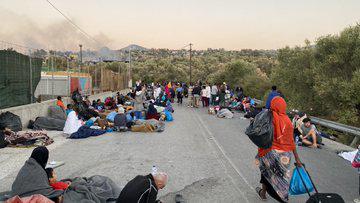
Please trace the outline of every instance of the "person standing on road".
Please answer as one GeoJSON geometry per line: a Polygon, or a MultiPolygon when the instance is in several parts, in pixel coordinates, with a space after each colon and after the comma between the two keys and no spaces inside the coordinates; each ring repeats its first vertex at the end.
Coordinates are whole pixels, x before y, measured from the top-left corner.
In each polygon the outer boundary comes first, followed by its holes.
{"type": "Polygon", "coordinates": [[[199,103],[201,91],[201,86],[200,88],[199,84],[196,84],[194,87],[193,91],[192,91],[194,99],[194,107],[197,108],[199,107],[199,103]]]}
{"type": "Polygon", "coordinates": [[[203,107],[204,107],[208,106],[206,105],[207,103],[206,104],[207,97],[206,88],[207,87],[203,86],[201,92],[201,98],[203,107]]]}
{"type": "Polygon", "coordinates": [[[193,90],[194,88],[191,82],[188,89],[188,107],[194,107],[194,103],[193,90]]]}
{"type": "Polygon", "coordinates": [[[182,104],[183,97],[183,93],[184,91],[183,87],[179,84],[176,90],[177,96],[177,102],[178,104],[182,104]]]}
{"type": "Polygon", "coordinates": [[[211,103],[214,107],[216,104],[216,99],[218,96],[218,88],[216,84],[214,84],[211,88],[211,103]]]}
{"type": "Polygon", "coordinates": [[[205,88],[206,90],[206,106],[208,107],[210,103],[211,93],[211,88],[209,84],[207,83],[205,88]]]}
{"type": "Polygon", "coordinates": [[[274,97],[279,96],[280,96],[280,95],[277,90],[277,87],[276,86],[272,86],[272,90],[269,94],[267,99],[265,107],[266,109],[270,109],[271,102],[274,97]]]}
{"type": "Polygon", "coordinates": [[[302,165],[297,153],[293,135],[293,125],[286,113],[286,103],[284,99],[278,96],[273,98],[270,105],[273,116],[273,120],[274,136],[272,146],[268,149],[258,149],[257,161],[261,174],[261,181],[262,187],[257,187],[256,191],[261,200],[267,200],[266,193],[279,202],[288,202],[288,197],[291,175],[290,170],[291,156],[291,152],[294,154],[296,165],[300,167],[302,165]]]}

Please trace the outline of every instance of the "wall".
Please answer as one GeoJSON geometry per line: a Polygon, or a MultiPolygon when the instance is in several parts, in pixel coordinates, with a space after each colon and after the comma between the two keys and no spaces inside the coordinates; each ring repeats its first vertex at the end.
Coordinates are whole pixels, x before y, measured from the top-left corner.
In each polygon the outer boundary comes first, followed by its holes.
{"type": "MultiPolygon", "coordinates": [[[[54,105],[56,105],[56,100],[48,100],[50,101],[45,101],[40,103],[36,103],[25,105],[14,107],[4,109],[0,109],[0,113],[2,113],[8,111],[13,113],[19,116],[22,122],[23,128],[27,128],[27,126],[29,122],[29,120],[33,120],[38,117],[43,116],[47,116],[48,114],[48,107],[54,105]]],[[[117,93],[115,92],[104,92],[98,94],[89,96],[90,101],[99,99],[104,100],[106,97],[113,96],[117,93]]],[[[65,97],[63,99],[65,105],[71,102],[71,98],[65,97]]],[[[120,93],[126,94],[129,90],[121,90],[120,93]]]]}

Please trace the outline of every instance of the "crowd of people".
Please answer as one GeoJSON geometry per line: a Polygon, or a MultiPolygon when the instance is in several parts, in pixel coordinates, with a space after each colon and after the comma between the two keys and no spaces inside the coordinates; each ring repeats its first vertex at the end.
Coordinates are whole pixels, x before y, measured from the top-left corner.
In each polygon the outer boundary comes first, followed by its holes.
{"type": "MultiPolygon", "coordinates": [[[[271,110],[274,133],[271,147],[267,149],[258,148],[258,152],[256,156],[256,162],[260,170],[260,187],[255,188],[260,200],[267,200],[267,194],[279,202],[288,202],[289,198],[290,173],[292,153],[294,155],[296,166],[301,168],[302,164],[296,150],[296,145],[308,146],[312,148],[321,148],[322,142],[322,137],[332,138],[320,132],[305,113],[293,110],[289,113],[293,117],[291,121],[287,110],[287,106],[283,94],[273,85],[264,107],[257,105],[254,99],[246,95],[241,87],[230,88],[225,82],[221,84],[198,83],[192,84],[169,82],[144,84],[138,81],[133,89],[126,95],[118,93],[113,97],[107,97],[103,102],[101,99],[90,101],[88,96],[83,97],[76,91],[72,96],[73,102],[65,107],[61,97],[57,97],[57,106],[64,110],[67,116],[64,128],[64,133],[77,138],[85,138],[80,132],[91,134],[100,131],[104,133],[114,131],[122,132],[130,130],[143,133],[139,124],[145,128],[152,128],[140,122],[152,120],[160,122],[167,121],[172,121],[174,112],[173,103],[183,104],[183,98],[187,98],[187,107],[192,108],[197,108],[201,106],[220,115],[224,110],[234,112],[243,112],[247,118],[253,119],[264,109],[271,110]]],[[[74,197],[69,191],[78,192],[77,189],[80,183],[75,179],[65,179],[59,181],[56,172],[53,168],[46,167],[49,153],[46,147],[37,147],[26,162],[19,172],[12,186],[12,198],[7,202],[16,202],[20,197],[30,196],[46,200],[54,200],[60,202],[72,202],[74,197]],[[33,181],[32,177],[37,177],[38,181],[33,181]],[[29,184],[25,188],[24,184],[29,184]]],[[[153,172],[147,175],[140,175],[129,181],[121,191],[117,187],[111,180],[105,177],[96,177],[98,181],[106,182],[110,185],[107,189],[112,191],[108,194],[85,195],[80,198],[97,198],[120,202],[156,202],[158,191],[166,186],[168,176],[164,173],[153,172]]]]}
{"type": "Polygon", "coordinates": [[[173,99],[170,95],[168,85],[162,86],[153,86],[150,90],[150,86],[143,84],[139,82],[132,91],[125,95],[118,93],[112,97],[108,97],[103,100],[99,99],[90,101],[88,97],[82,97],[78,92],[74,92],[72,96],[73,102],[65,107],[60,97],[58,97],[57,105],[66,111],[67,117],[64,127],[64,133],[70,136],[70,138],[74,138],[73,134],[78,133],[75,138],[84,138],[88,136],[78,132],[85,132],[88,134],[94,134],[98,135],[98,132],[110,132],[115,131],[122,132],[127,131],[144,132],[155,131],[160,132],[164,130],[164,126],[162,122],[167,121],[173,121],[173,116],[174,110],[172,106],[173,99]]]}

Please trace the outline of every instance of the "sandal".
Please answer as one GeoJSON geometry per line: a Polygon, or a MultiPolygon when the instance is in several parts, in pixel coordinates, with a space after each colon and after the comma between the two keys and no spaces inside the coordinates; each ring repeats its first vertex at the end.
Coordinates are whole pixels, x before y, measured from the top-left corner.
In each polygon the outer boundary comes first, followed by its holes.
{"type": "Polygon", "coordinates": [[[265,198],[262,197],[260,193],[261,193],[262,189],[263,188],[257,187],[255,188],[257,189],[255,189],[258,195],[259,199],[263,201],[267,201],[267,200],[266,196],[265,198]]]}

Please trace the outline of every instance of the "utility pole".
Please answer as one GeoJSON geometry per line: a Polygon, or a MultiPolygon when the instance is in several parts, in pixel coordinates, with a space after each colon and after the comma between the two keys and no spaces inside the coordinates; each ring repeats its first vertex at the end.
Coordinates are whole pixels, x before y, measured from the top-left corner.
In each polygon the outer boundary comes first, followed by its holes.
{"type": "Polygon", "coordinates": [[[51,91],[52,95],[52,99],[54,99],[54,60],[55,54],[54,52],[52,58],[51,56],[51,61],[52,75],[52,90],[51,91]]]}
{"type": "Polygon", "coordinates": [[[79,70],[79,74],[81,72],[82,58],[82,44],[79,44],[80,52],[80,61],[79,70]]]}
{"type": "Polygon", "coordinates": [[[32,57],[31,59],[32,55],[31,50],[29,50],[29,68],[30,76],[29,74],[30,89],[30,103],[33,103],[33,88],[32,79],[33,81],[32,72],[32,57]]]}
{"type": "Polygon", "coordinates": [[[128,87],[132,87],[132,83],[131,85],[132,81],[131,76],[131,46],[129,49],[129,63],[128,78],[128,87]]]}
{"type": "Polygon", "coordinates": [[[70,90],[70,76],[69,72],[70,64],[69,65],[70,57],[68,56],[66,56],[67,64],[67,72],[66,70],[67,74],[67,95],[71,96],[69,95],[71,95],[70,90]]]}
{"type": "Polygon", "coordinates": [[[194,44],[190,43],[189,46],[190,46],[189,51],[189,58],[190,60],[189,59],[190,74],[190,83],[192,83],[192,45],[194,44]]]}

